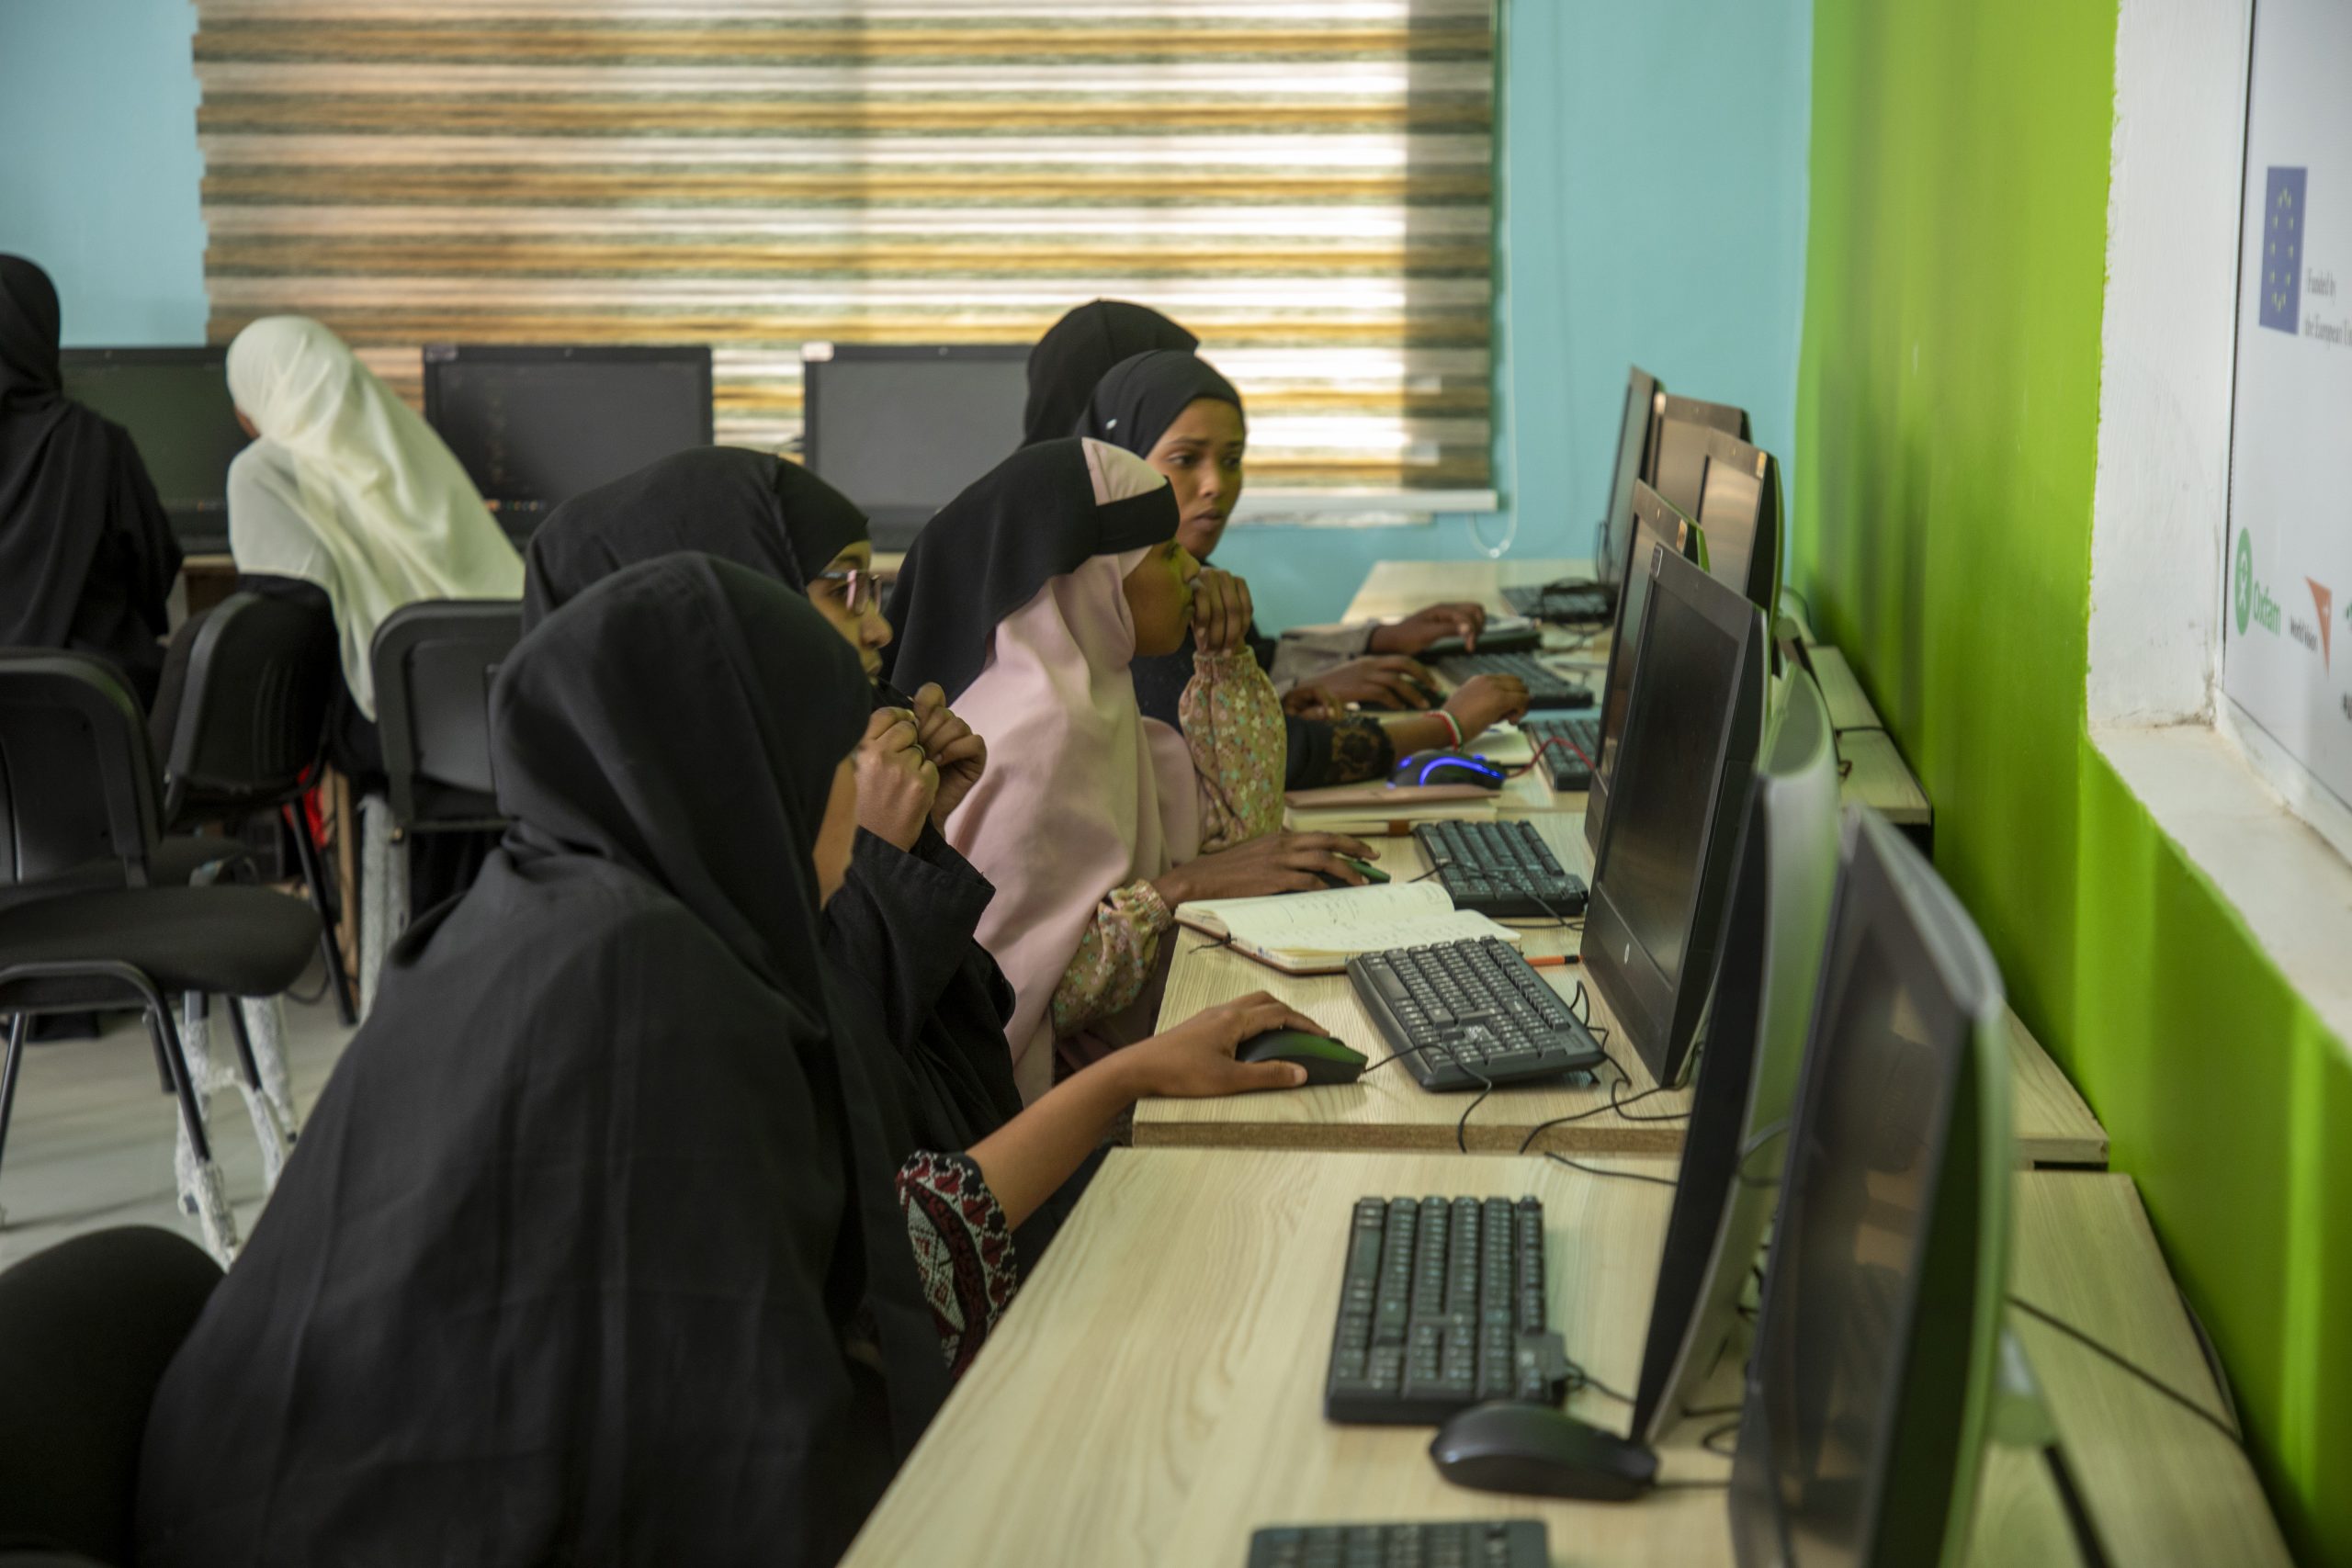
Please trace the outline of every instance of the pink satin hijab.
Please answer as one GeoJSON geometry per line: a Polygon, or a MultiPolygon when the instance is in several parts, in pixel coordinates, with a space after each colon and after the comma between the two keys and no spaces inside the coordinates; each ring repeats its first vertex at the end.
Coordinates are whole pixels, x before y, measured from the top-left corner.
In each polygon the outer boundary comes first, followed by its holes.
{"type": "MultiPolygon", "coordinates": [[[[1174,728],[1140,714],[1130,672],[1136,636],[1122,581],[1150,552],[1136,550],[1094,558],[1047,582],[1032,600],[997,625],[984,670],[955,704],[956,711],[989,744],[987,773],[946,824],[947,838],[998,889],[976,933],[1014,987],[1017,1006],[1006,1032],[1023,1099],[1032,1102],[1052,1086],[1056,1053],[1049,1003],[1103,897],[1131,881],[1156,877],[1197,854],[1201,837],[1199,786],[1185,741],[1174,728]]],[[[1143,493],[1168,482],[1141,458],[1090,439],[1084,450],[1097,506],[1143,493]]]]}

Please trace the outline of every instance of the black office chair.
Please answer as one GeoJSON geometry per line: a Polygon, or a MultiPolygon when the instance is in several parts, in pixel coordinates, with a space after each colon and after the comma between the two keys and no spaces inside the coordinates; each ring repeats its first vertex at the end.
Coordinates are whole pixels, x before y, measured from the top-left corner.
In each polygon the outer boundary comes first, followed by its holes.
{"type": "Polygon", "coordinates": [[[169,1231],[150,1227],[120,1227],[81,1235],[0,1271],[0,1388],[6,1392],[0,1417],[0,1564],[88,1561],[127,1568],[133,1562],[138,1469],[143,1436],[159,1383],[222,1275],[200,1248],[169,1231]]]}
{"type": "MultiPolygon", "coordinates": [[[[210,1248],[224,1260],[234,1255],[235,1225],[207,1131],[202,1101],[210,1086],[197,1079],[166,1002],[167,995],[275,999],[300,976],[319,937],[319,918],[307,905],[262,888],[222,886],[157,886],[153,873],[159,817],[155,771],[143,718],[119,671],[87,656],[36,650],[0,650],[0,886],[40,883],[107,854],[118,864],[115,886],[50,894],[0,908],[0,1017],[9,1018],[8,1049],[0,1072],[0,1153],[4,1148],[31,1016],[130,1006],[141,1010],[166,1091],[177,1099],[182,1140],[179,1163],[182,1201],[198,1216],[210,1248]]],[[[272,1178],[291,1134],[258,1069],[243,1007],[228,1007],[243,1070],[243,1084],[272,1178]]]]}
{"type": "Polygon", "coordinates": [[[165,776],[162,812],[166,828],[187,832],[204,821],[235,820],[274,811],[294,840],[310,899],[322,922],[320,951],[341,1022],[356,1022],[352,994],[332,931],[341,901],[331,894],[319,854],[298,808],[321,755],[327,716],[341,679],[336,627],[331,615],[297,602],[240,592],[184,626],[173,641],[150,731],[165,776]]]}
{"type": "Polygon", "coordinates": [[[371,1010],[384,954],[407,923],[406,848],[413,839],[425,835],[496,830],[506,825],[495,800],[489,739],[488,695],[498,668],[521,636],[521,604],[513,601],[431,601],[406,605],[380,623],[370,650],[379,736],[388,781],[388,797],[363,802],[363,885],[366,899],[361,935],[361,1012],[371,1010]]]}

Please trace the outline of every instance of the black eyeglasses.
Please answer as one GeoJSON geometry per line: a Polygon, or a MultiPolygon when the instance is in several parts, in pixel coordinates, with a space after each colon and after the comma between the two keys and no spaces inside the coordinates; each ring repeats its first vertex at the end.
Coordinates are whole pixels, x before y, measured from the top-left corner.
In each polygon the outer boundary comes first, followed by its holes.
{"type": "Polygon", "coordinates": [[[841,583],[841,597],[851,614],[861,614],[879,604],[883,581],[880,575],[870,570],[827,570],[815,575],[817,581],[841,583]]]}

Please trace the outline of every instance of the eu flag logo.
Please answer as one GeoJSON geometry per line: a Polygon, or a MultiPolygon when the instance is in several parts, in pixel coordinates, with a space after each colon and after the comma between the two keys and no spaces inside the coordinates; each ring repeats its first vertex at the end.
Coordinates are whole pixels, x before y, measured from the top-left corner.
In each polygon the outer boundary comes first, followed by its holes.
{"type": "Polygon", "coordinates": [[[2304,224],[2306,169],[2272,166],[2267,171],[2262,235],[2262,280],[2259,325],[2293,333],[2299,332],[2300,258],[2304,224]]]}

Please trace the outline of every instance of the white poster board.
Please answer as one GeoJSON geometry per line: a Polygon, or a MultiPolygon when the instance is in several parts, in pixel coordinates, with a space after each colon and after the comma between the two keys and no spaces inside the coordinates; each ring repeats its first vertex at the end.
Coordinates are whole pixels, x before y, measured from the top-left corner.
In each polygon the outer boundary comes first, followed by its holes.
{"type": "Polygon", "coordinates": [[[2223,684],[2227,696],[2340,801],[2352,807],[2352,5],[2343,0],[2259,0],[2255,9],[2245,162],[2225,601],[2223,684]],[[2335,643],[2345,645],[2346,666],[2334,665],[2335,643]]]}

